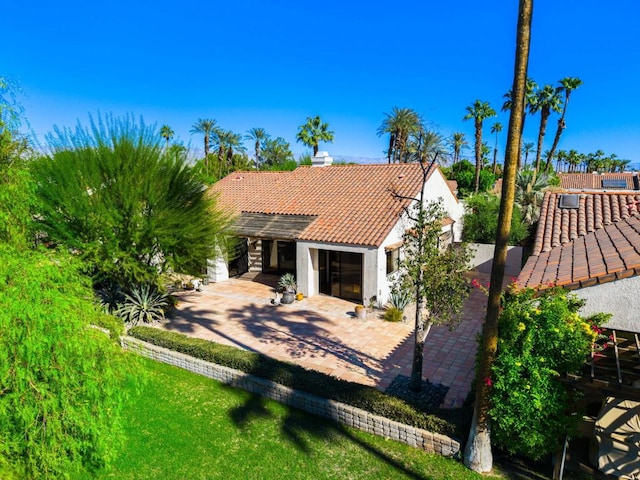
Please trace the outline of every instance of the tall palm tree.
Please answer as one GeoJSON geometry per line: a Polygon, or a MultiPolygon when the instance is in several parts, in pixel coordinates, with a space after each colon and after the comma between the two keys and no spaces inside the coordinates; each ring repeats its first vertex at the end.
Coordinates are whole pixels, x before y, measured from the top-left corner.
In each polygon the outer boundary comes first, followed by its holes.
{"type": "Polygon", "coordinates": [[[174,132],[171,128],[171,127],[165,124],[160,129],[160,136],[166,140],[166,148],[168,151],[170,139],[174,137],[174,132]]]}
{"type": "Polygon", "coordinates": [[[528,155],[533,152],[533,149],[535,145],[533,142],[526,142],[522,145],[522,149],[521,149],[525,156],[523,168],[527,168],[528,155]]]}
{"type": "Polygon", "coordinates": [[[204,135],[204,162],[206,171],[208,172],[208,157],[210,149],[210,138],[212,134],[213,134],[217,124],[216,120],[212,119],[199,119],[193,124],[190,133],[193,134],[195,133],[204,135]]]}
{"type": "Polygon", "coordinates": [[[528,107],[531,114],[539,112],[541,116],[538,136],[538,140],[536,153],[535,170],[539,172],[543,145],[548,119],[552,112],[560,113],[560,96],[558,91],[551,85],[546,85],[536,92],[534,102],[528,107]]]}
{"type": "MultiPolygon", "coordinates": [[[[523,135],[526,118],[527,109],[532,102],[534,98],[535,92],[538,87],[537,83],[531,78],[527,78],[526,83],[525,89],[524,106],[523,104],[524,112],[523,123],[522,123],[520,135],[520,141],[522,142],[522,135],[523,135]]],[[[501,111],[509,111],[512,106],[512,90],[510,90],[502,97],[506,99],[505,100],[502,106],[501,111]]],[[[519,156],[518,163],[518,169],[520,169],[522,162],[519,156]]],[[[522,144],[519,147],[519,151],[522,151],[522,144]]]]}
{"type": "Polygon", "coordinates": [[[420,116],[415,110],[408,108],[403,108],[393,107],[390,113],[384,113],[385,117],[377,132],[378,136],[390,134],[389,147],[387,153],[388,163],[404,162],[407,160],[406,155],[407,144],[411,136],[419,132],[422,124],[420,116]]]}
{"type": "Polygon", "coordinates": [[[468,113],[462,118],[465,120],[474,119],[475,133],[475,158],[476,162],[475,179],[475,191],[477,194],[479,187],[480,170],[482,165],[482,126],[485,119],[496,116],[496,111],[490,106],[488,102],[484,102],[480,100],[476,100],[472,105],[465,107],[468,113]]]}
{"type": "Polygon", "coordinates": [[[451,137],[450,144],[453,149],[453,165],[460,161],[460,155],[463,148],[468,145],[468,143],[465,138],[465,134],[461,132],[454,132],[451,137]]]}
{"type": "Polygon", "coordinates": [[[558,151],[555,156],[556,158],[556,172],[560,172],[567,165],[568,153],[567,151],[563,150],[558,150],[558,151]]]}
{"type": "Polygon", "coordinates": [[[564,99],[561,116],[558,123],[552,146],[550,150],[550,158],[552,157],[558,145],[562,133],[566,127],[565,117],[567,108],[572,91],[576,89],[583,84],[582,80],[576,77],[565,77],[559,81],[560,85],[557,89],[560,93],[564,93],[564,99]]]}
{"type": "Polygon", "coordinates": [[[302,143],[307,146],[313,148],[313,155],[316,156],[318,151],[319,142],[333,142],[334,138],[334,132],[329,130],[329,124],[322,122],[319,116],[312,117],[308,117],[305,124],[300,126],[296,137],[297,141],[302,143]]]}
{"type": "Polygon", "coordinates": [[[498,149],[497,147],[498,143],[498,133],[502,131],[503,126],[500,122],[496,122],[492,125],[491,129],[491,133],[496,135],[493,154],[493,165],[492,170],[495,175],[496,172],[497,155],[498,149]]]}
{"type": "Polygon", "coordinates": [[[468,441],[464,453],[464,463],[474,471],[482,473],[491,471],[493,463],[491,449],[489,420],[491,373],[497,349],[498,337],[498,319],[500,308],[500,303],[514,203],[516,174],[521,148],[522,123],[524,118],[524,110],[533,6],[533,0],[520,0],[519,4],[513,89],[514,104],[510,114],[506,152],[506,156],[495,249],[492,267],[486,318],[483,328],[477,373],[475,405],[473,419],[468,441]]]}
{"type": "Polygon", "coordinates": [[[247,131],[247,135],[245,135],[245,139],[249,140],[254,142],[254,146],[255,164],[256,168],[260,168],[261,159],[260,154],[261,146],[264,140],[270,137],[263,128],[254,127],[247,131]]]}

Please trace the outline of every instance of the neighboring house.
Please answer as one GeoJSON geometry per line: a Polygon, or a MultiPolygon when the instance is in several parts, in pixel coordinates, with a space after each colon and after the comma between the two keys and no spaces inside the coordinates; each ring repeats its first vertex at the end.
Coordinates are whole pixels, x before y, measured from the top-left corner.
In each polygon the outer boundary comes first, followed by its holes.
{"type": "MultiPolygon", "coordinates": [[[[279,274],[290,272],[295,274],[299,291],[307,296],[325,294],[367,304],[373,296],[378,302],[386,303],[389,293],[389,276],[395,270],[403,233],[407,227],[406,219],[402,220],[403,208],[410,205],[410,201],[393,199],[392,190],[405,197],[418,197],[422,183],[422,170],[419,164],[348,165],[332,166],[330,157],[320,152],[318,166],[303,166],[288,172],[238,172],[225,177],[210,188],[218,197],[218,205],[236,215],[233,228],[239,239],[236,250],[227,263],[209,264],[208,275],[213,282],[248,272],[279,274]]],[[[425,188],[425,200],[441,199],[449,217],[443,224],[443,239],[449,242],[460,239],[462,208],[439,169],[434,166],[429,174],[425,188]]]]}
{"type": "Polygon", "coordinates": [[[633,172],[622,172],[620,173],[562,173],[558,174],[560,181],[560,188],[564,190],[578,190],[582,191],[603,190],[609,191],[622,190],[640,190],[640,184],[638,174],[633,172]]]}
{"type": "Polygon", "coordinates": [[[640,385],[640,365],[638,361],[640,322],[638,307],[638,297],[640,293],[640,192],[631,190],[621,191],[579,192],[566,190],[546,192],[544,199],[532,254],[526,263],[517,280],[520,286],[542,289],[552,286],[562,286],[572,291],[587,302],[581,311],[585,316],[601,312],[612,314],[611,319],[604,326],[612,331],[615,358],[608,369],[602,369],[607,382],[620,385],[640,385]]]}

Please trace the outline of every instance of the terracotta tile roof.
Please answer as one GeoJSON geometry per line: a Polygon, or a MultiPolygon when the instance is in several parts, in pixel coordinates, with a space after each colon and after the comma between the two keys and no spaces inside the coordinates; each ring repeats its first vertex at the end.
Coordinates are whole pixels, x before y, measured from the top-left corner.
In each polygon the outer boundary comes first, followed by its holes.
{"type": "Polygon", "coordinates": [[[577,194],[573,192],[547,192],[544,199],[532,254],[520,274],[518,281],[519,285],[543,289],[549,284],[574,288],[584,287],[634,275],[640,270],[640,194],[594,192],[577,194]],[[560,196],[564,194],[578,195],[578,209],[559,208],[560,196]]]}
{"type": "Polygon", "coordinates": [[[408,201],[399,201],[392,199],[389,189],[393,189],[406,196],[416,196],[420,189],[423,173],[419,164],[378,165],[354,165],[319,167],[300,167],[290,172],[241,172],[230,174],[211,187],[211,192],[218,195],[218,201],[220,206],[236,214],[243,212],[294,215],[309,215],[318,217],[299,236],[300,240],[373,246],[379,246],[397,222],[403,206],[409,205],[408,201]]]}
{"type": "MultiPolygon", "coordinates": [[[[637,173],[629,172],[624,172],[620,173],[559,173],[560,183],[560,188],[564,189],[587,190],[604,190],[603,184],[603,180],[622,180],[626,182],[625,189],[634,190],[634,177],[637,173]]],[[[606,190],[615,190],[609,188],[606,190]]]]}

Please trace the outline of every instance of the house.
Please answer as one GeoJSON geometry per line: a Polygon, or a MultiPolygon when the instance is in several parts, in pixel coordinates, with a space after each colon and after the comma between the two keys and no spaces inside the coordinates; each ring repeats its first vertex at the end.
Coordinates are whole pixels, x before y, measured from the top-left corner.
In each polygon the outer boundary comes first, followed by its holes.
{"type": "MultiPolygon", "coordinates": [[[[410,205],[411,201],[394,199],[392,191],[404,197],[418,197],[422,184],[422,169],[421,164],[333,165],[326,152],[321,152],[314,160],[314,166],[302,166],[287,172],[236,172],[224,178],[211,187],[211,192],[218,196],[218,205],[236,214],[233,227],[238,239],[236,251],[230,256],[228,262],[210,262],[207,273],[211,281],[218,281],[247,272],[278,274],[290,272],[295,274],[299,291],[306,296],[324,294],[367,304],[372,297],[383,303],[387,300],[390,288],[388,276],[394,271],[407,221],[403,216],[403,208],[410,205]]],[[[449,217],[443,223],[443,241],[450,242],[460,239],[463,210],[438,167],[434,166],[429,172],[425,187],[425,201],[441,198],[449,217]]]]}
{"type": "Polygon", "coordinates": [[[604,190],[608,191],[623,190],[640,190],[640,183],[637,172],[621,172],[619,173],[559,173],[560,184],[560,188],[564,190],[593,191],[599,191],[604,190]]]}
{"type": "Polygon", "coordinates": [[[638,472],[638,446],[632,442],[619,440],[639,435],[640,416],[640,318],[637,299],[640,291],[640,196],[635,175],[622,174],[617,178],[595,174],[580,174],[561,180],[565,190],[545,192],[533,250],[517,281],[521,286],[543,289],[552,285],[565,287],[586,301],[581,314],[610,313],[611,317],[604,325],[607,329],[607,348],[601,352],[593,352],[589,364],[580,376],[569,376],[560,380],[569,383],[582,392],[580,401],[601,412],[590,421],[584,416],[580,434],[592,439],[589,448],[590,465],[580,461],[580,470],[594,472],[593,467],[615,476],[638,472]],[[618,182],[614,188],[606,180],[614,180],[618,182]]]}
{"type": "Polygon", "coordinates": [[[583,310],[587,314],[605,311],[613,314],[608,327],[640,333],[640,318],[635,307],[637,293],[640,288],[640,192],[631,191],[578,193],[570,191],[548,191],[544,198],[532,254],[521,271],[518,282],[523,287],[544,288],[548,285],[562,286],[571,290],[576,290],[576,294],[588,301],[583,310]]]}
{"type": "Polygon", "coordinates": [[[606,357],[591,363],[590,383],[619,389],[630,388],[625,394],[640,400],[640,323],[637,300],[640,290],[640,192],[631,190],[578,192],[565,190],[547,192],[544,198],[532,253],[517,279],[519,286],[543,289],[552,286],[561,286],[573,291],[578,297],[587,301],[580,312],[587,316],[601,312],[611,314],[611,318],[604,324],[612,337],[606,357]]]}

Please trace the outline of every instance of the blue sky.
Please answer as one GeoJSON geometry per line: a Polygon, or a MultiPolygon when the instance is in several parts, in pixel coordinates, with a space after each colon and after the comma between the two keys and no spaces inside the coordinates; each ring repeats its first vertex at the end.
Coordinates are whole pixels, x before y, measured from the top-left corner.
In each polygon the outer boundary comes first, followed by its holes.
{"type": "MultiPolygon", "coordinates": [[[[417,109],[444,137],[458,130],[466,133],[471,146],[474,124],[462,121],[466,106],[478,99],[490,102],[500,116],[487,122],[485,130],[491,146],[490,124],[498,120],[506,127],[498,146],[503,153],[508,115],[499,110],[512,83],[517,0],[427,2],[423,0],[389,2],[352,0],[313,2],[290,1],[172,2],[166,0],[91,2],[33,0],[29,2],[5,2],[2,11],[0,74],[18,81],[25,93],[21,100],[33,129],[40,137],[54,126],[71,126],[99,112],[142,116],[146,123],[169,124],[184,143],[200,149],[202,138],[188,133],[197,118],[215,118],[221,127],[243,134],[251,127],[261,127],[274,137],[281,136],[291,143],[293,152],[303,152],[306,147],[295,142],[296,129],[309,116],[320,115],[335,132],[335,143],[320,146],[335,156],[381,158],[388,141],[375,135],[385,113],[395,106],[417,109]]],[[[540,0],[535,1],[529,75],[541,85],[554,83],[566,76],[580,77],[585,84],[572,94],[560,148],[588,153],[600,149],[640,165],[640,30],[637,26],[640,10],[638,1],[540,0]]],[[[535,143],[539,116],[528,120],[524,139],[535,143]]],[[[551,117],[545,149],[552,143],[557,117],[551,117]]]]}

